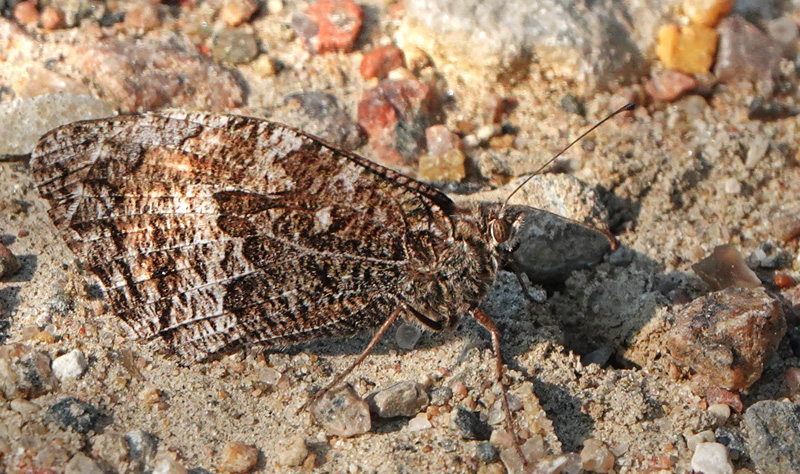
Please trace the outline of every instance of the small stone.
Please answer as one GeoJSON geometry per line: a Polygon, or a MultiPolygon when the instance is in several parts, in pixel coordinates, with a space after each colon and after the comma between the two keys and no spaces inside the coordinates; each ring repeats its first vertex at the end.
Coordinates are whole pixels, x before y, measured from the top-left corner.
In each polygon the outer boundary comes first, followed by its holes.
{"type": "Polygon", "coordinates": [[[480,441],[476,446],[476,457],[482,462],[488,464],[495,463],[498,459],[498,454],[497,450],[490,442],[486,441],[480,441]]]}
{"type": "Polygon", "coordinates": [[[211,55],[217,62],[234,65],[246,64],[252,61],[258,56],[259,52],[258,44],[255,35],[251,32],[239,29],[223,29],[214,37],[211,51],[211,55]]]}
{"type": "Polygon", "coordinates": [[[103,433],[95,435],[91,440],[91,455],[96,458],[101,459],[111,466],[119,467],[124,463],[128,462],[130,458],[129,455],[130,445],[123,434],[114,430],[106,429],[103,433]]]}
{"type": "Polygon", "coordinates": [[[376,414],[382,418],[391,418],[399,416],[413,416],[424,410],[428,405],[429,401],[428,396],[423,387],[418,383],[411,381],[403,381],[394,384],[386,388],[374,392],[369,395],[366,400],[370,407],[372,413],[376,414]]]}
{"type": "Polygon", "coordinates": [[[251,64],[253,72],[263,79],[274,77],[277,73],[277,68],[275,63],[272,58],[265,54],[260,54],[251,64]]]}
{"type": "Polygon", "coordinates": [[[387,45],[375,49],[364,55],[360,66],[360,74],[365,79],[377,78],[382,79],[386,78],[390,71],[404,66],[405,63],[403,51],[394,45],[387,45]]]}
{"type": "Polygon", "coordinates": [[[78,400],[72,397],[68,397],[60,400],[51,406],[48,410],[48,416],[56,422],[62,430],[71,429],[77,433],[85,434],[94,429],[96,423],[100,417],[100,411],[92,405],[78,400]]]}
{"type": "Polygon", "coordinates": [[[157,463],[151,473],[152,474],[188,474],[189,472],[184,466],[175,459],[169,456],[165,456],[157,463]]]}
{"type": "Polygon", "coordinates": [[[431,58],[420,48],[411,44],[406,44],[403,48],[405,60],[408,69],[416,73],[431,65],[431,58]]]}
{"type": "Polygon", "coordinates": [[[0,241],[0,280],[14,274],[21,268],[21,264],[14,254],[0,241]]]}
{"type": "Polygon", "coordinates": [[[747,427],[749,454],[758,472],[769,473],[796,474],[800,473],[800,405],[790,402],[770,400],[765,400],[756,403],[747,409],[744,416],[744,423],[747,427]]]}
{"type": "Polygon", "coordinates": [[[488,440],[491,435],[491,429],[487,423],[481,420],[476,412],[471,411],[459,406],[451,413],[450,428],[457,431],[464,439],[477,440],[488,440]]]}
{"type": "Polygon", "coordinates": [[[726,194],[737,195],[741,194],[742,188],[741,184],[738,179],[732,177],[725,180],[724,185],[724,190],[726,194]]]}
{"type": "Polygon", "coordinates": [[[258,9],[259,6],[257,2],[253,0],[227,0],[223,5],[219,12],[219,19],[229,26],[235,27],[249,20],[258,9]]]}
{"type": "Polygon", "coordinates": [[[730,13],[734,5],[734,0],[683,0],[683,12],[690,18],[692,22],[709,27],[714,27],[719,21],[730,13]]]}
{"type": "Polygon", "coordinates": [[[425,133],[427,148],[429,153],[435,155],[442,155],[454,149],[461,149],[461,140],[459,136],[451,131],[444,125],[434,125],[427,128],[425,133]]]}
{"type": "Polygon", "coordinates": [[[722,82],[731,82],[764,79],[770,79],[777,71],[782,53],[782,47],[765,34],[754,25],[736,14],[723,20],[718,27],[719,37],[719,43],[714,71],[715,76],[722,82]]]}
{"type": "Polygon", "coordinates": [[[83,353],[80,350],[76,349],[56,358],[52,363],[52,369],[55,377],[61,381],[80,378],[85,372],[88,366],[83,353]]]}
{"type": "Polygon", "coordinates": [[[49,30],[54,30],[60,28],[64,26],[64,17],[60,10],[52,6],[48,6],[43,9],[41,16],[41,24],[42,28],[49,30]]]}
{"type": "Polygon", "coordinates": [[[327,433],[345,438],[356,436],[368,432],[371,428],[371,422],[369,405],[361,399],[351,385],[347,384],[338,391],[326,393],[311,406],[311,414],[314,422],[323,428],[327,433]]]}
{"type": "Polygon", "coordinates": [[[458,149],[452,149],[441,155],[437,155],[427,154],[420,157],[417,177],[421,180],[431,182],[442,182],[446,181],[461,182],[466,176],[466,156],[458,149]]]}
{"type": "Polygon", "coordinates": [[[358,105],[358,122],[368,132],[370,144],[378,161],[387,165],[410,164],[422,149],[425,131],[432,123],[436,122],[440,107],[431,88],[419,81],[408,79],[384,79],[377,86],[363,92],[362,98],[358,105]]]}
{"type": "Polygon", "coordinates": [[[743,411],[743,403],[738,393],[718,387],[710,387],[706,392],[706,402],[710,405],[721,403],[726,405],[738,412],[743,411]]]}
{"type": "Polygon", "coordinates": [[[693,270],[707,283],[712,290],[717,291],[729,288],[757,288],[761,287],[761,281],[757,276],[747,265],[735,246],[726,244],[714,248],[711,255],[691,266],[693,270]]]}
{"type": "Polygon", "coordinates": [[[239,442],[229,442],[223,448],[220,456],[220,460],[218,466],[221,470],[239,474],[247,473],[253,470],[257,464],[259,452],[255,447],[239,442]]]}
{"type": "Polygon", "coordinates": [[[268,385],[273,386],[277,385],[282,375],[279,371],[271,367],[263,367],[257,371],[256,376],[256,380],[261,383],[268,385]]]}
{"type": "Polygon", "coordinates": [[[715,437],[714,432],[709,430],[705,430],[696,434],[690,435],[686,437],[687,446],[689,450],[694,452],[698,445],[704,443],[715,442],[715,437]]]}
{"type": "Polygon", "coordinates": [[[697,373],[707,377],[711,384],[727,389],[736,390],[747,388],[760,378],[765,363],[775,350],[786,331],[786,323],[780,303],[769,296],[764,289],[730,288],[696,299],[680,310],[676,316],[674,326],[668,331],[666,345],[678,364],[690,367],[697,373]]]}
{"type": "Polygon", "coordinates": [[[9,404],[10,408],[15,411],[21,414],[28,415],[38,412],[41,408],[40,406],[32,402],[22,399],[18,398],[12,400],[9,404]]]}
{"type": "Polygon", "coordinates": [[[748,111],[748,119],[769,122],[795,116],[800,114],[800,110],[790,105],[773,101],[767,101],[761,97],[755,97],[751,102],[748,111]]]}
{"type": "Polygon", "coordinates": [[[784,374],[784,379],[787,390],[789,396],[793,396],[800,393],[800,368],[796,367],[787,368],[784,374]]]}
{"type": "Polygon", "coordinates": [[[407,426],[410,432],[422,431],[423,430],[430,429],[432,426],[427,414],[423,412],[424,413],[419,413],[413,418],[409,422],[407,426]]]}
{"type": "Polygon", "coordinates": [[[299,123],[301,129],[346,149],[357,149],[363,142],[361,128],[352,119],[349,113],[340,106],[336,97],[330,94],[320,91],[308,91],[286,95],[284,103],[296,106],[303,115],[304,120],[299,123]]]}
{"type": "Polygon", "coordinates": [[[595,364],[601,367],[604,367],[614,353],[614,349],[611,347],[601,347],[589,353],[582,357],[581,361],[584,366],[595,364]]]}
{"type": "Polygon", "coordinates": [[[79,453],[70,459],[70,460],[64,468],[64,474],[103,474],[104,472],[96,462],[83,454],[79,453]]]}
{"type": "Polygon", "coordinates": [[[0,391],[7,400],[18,398],[32,399],[53,391],[58,385],[58,381],[52,373],[50,358],[46,353],[31,350],[28,346],[21,344],[11,344],[0,347],[0,391]]]}
{"type": "Polygon", "coordinates": [[[267,10],[269,14],[277,15],[282,12],[284,8],[284,4],[283,0],[267,0],[267,10]]]}
{"type": "Polygon", "coordinates": [[[336,51],[345,52],[352,51],[356,38],[360,32],[364,16],[363,10],[352,0],[319,0],[306,8],[303,14],[294,15],[291,22],[292,27],[304,43],[310,52],[318,54],[336,51]]]}
{"type": "Polygon", "coordinates": [[[292,467],[301,465],[309,453],[309,451],[303,436],[298,434],[287,439],[280,443],[280,448],[277,452],[277,463],[282,466],[292,467]]]}
{"type": "Polygon", "coordinates": [[[139,391],[138,395],[138,399],[146,405],[153,405],[159,403],[161,400],[161,391],[154,384],[150,383],[146,383],[144,387],[139,391]]]}
{"type": "Polygon", "coordinates": [[[422,331],[418,324],[408,321],[404,321],[397,329],[395,333],[395,339],[399,347],[403,349],[410,350],[414,348],[421,337],[422,331]]]}
{"type": "Polygon", "coordinates": [[[126,434],[124,438],[127,442],[129,446],[129,454],[131,461],[141,468],[138,470],[143,470],[145,466],[150,465],[154,460],[157,452],[158,444],[158,440],[154,435],[142,430],[135,430],[126,434]]]}
{"type": "Polygon", "coordinates": [[[16,21],[23,25],[35,25],[39,20],[39,13],[36,5],[36,1],[32,0],[25,0],[18,3],[14,6],[13,14],[16,21]]]}
{"type": "Polygon", "coordinates": [[[733,460],[739,459],[747,453],[747,448],[744,434],[741,430],[732,428],[727,426],[722,426],[715,430],[714,434],[716,441],[726,446],[728,450],[729,457],[733,460]]]}
{"type": "Polygon", "coordinates": [[[747,169],[751,169],[755,168],[761,159],[766,155],[770,145],[769,143],[769,139],[758,134],[751,142],[746,155],[745,166],[747,169]]]}
{"type": "Polygon", "coordinates": [[[147,0],[141,0],[132,6],[125,14],[123,22],[124,27],[134,30],[143,31],[149,31],[159,27],[161,23],[158,12],[158,6],[147,0]]]}
{"type": "Polygon", "coordinates": [[[433,389],[430,394],[430,404],[434,406],[441,406],[445,405],[452,399],[453,395],[453,391],[450,387],[442,386],[433,389]]]}
{"type": "Polygon", "coordinates": [[[615,457],[605,443],[600,440],[594,438],[590,438],[584,441],[584,446],[580,454],[581,462],[583,470],[601,473],[608,473],[613,469],[615,461],[615,457]]]}
{"type": "Polygon", "coordinates": [[[731,416],[731,409],[728,405],[720,403],[716,403],[709,406],[707,410],[709,414],[711,414],[714,419],[714,426],[717,427],[723,426],[731,416]]]}
{"type": "Polygon", "coordinates": [[[667,68],[677,70],[689,74],[695,74],[708,73],[713,63],[717,42],[717,32],[711,28],[696,24],[692,24],[682,27],[675,24],[668,24],[661,27],[658,32],[658,39],[656,49],[657,56],[667,68]]]}
{"type": "Polygon", "coordinates": [[[722,444],[714,442],[700,443],[695,450],[691,460],[691,466],[694,471],[706,474],[733,474],[733,467],[728,458],[727,448],[722,444]]]}
{"type": "Polygon", "coordinates": [[[652,78],[644,86],[647,92],[655,101],[664,102],[670,102],[695,89],[697,85],[697,81],[693,77],[676,70],[670,69],[654,73],[652,78]]]}

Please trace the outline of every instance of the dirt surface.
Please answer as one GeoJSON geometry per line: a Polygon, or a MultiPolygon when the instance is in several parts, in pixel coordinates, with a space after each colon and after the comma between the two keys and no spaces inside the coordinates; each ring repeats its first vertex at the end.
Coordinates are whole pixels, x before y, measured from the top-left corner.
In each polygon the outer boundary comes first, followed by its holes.
{"type": "MultiPolygon", "coordinates": [[[[525,406],[515,414],[525,437],[541,436],[548,456],[580,452],[586,438],[602,439],[616,456],[615,472],[644,472],[663,456],[671,457],[671,472],[689,472],[691,455],[685,437],[714,427],[704,402],[672,366],[662,340],[674,307],[709,290],[690,268],[719,244],[732,243],[746,256],[768,243],[793,257],[784,273],[800,277],[797,241],[781,242],[775,220],[800,213],[800,165],[797,142],[799,119],[788,118],[768,123],[748,120],[746,108],[758,91],[748,85],[715,87],[709,97],[692,95],[669,104],[650,104],[597,130],[585,143],[570,150],[557,165],[597,190],[621,249],[594,268],[574,272],[565,282],[548,285],[545,303],[526,301],[513,274],[503,272],[482,307],[501,329],[509,389],[525,406]],[[583,365],[580,358],[601,348],[612,352],[608,365],[583,365]],[[748,150],[763,139],[770,144],[761,158],[746,166],[748,150]]],[[[26,467],[51,467],[59,473],[78,450],[96,458],[94,433],[143,429],[159,438],[159,456],[175,456],[183,466],[218,472],[222,447],[239,440],[260,450],[257,472],[294,472],[299,469],[275,464],[280,443],[298,432],[305,437],[318,472],[496,472],[476,459],[476,440],[465,440],[449,426],[449,413],[429,411],[430,429],[410,432],[407,419],[373,420],[372,432],[347,440],[329,436],[311,423],[308,412],[296,413],[311,392],[349,365],[370,336],[305,344],[270,353],[251,348],[215,361],[184,367],[152,343],[133,339],[120,321],[91,296],[92,279],[58,237],[24,165],[0,165],[0,227],[3,242],[20,258],[24,268],[0,283],[6,327],[0,336],[3,343],[21,342],[54,357],[79,348],[89,361],[87,373],[32,401],[42,410],[29,416],[0,401],[0,436],[5,472],[33,472],[26,467]],[[42,420],[46,408],[68,395],[98,407],[104,415],[101,425],[84,437],[42,420]],[[258,373],[271,366],[283,375],[277,386],[260,382],[258,373]]],[[[612,92],[588,92],[551,72],[551,65],[534,63],[526,74],[507,83],[485,82],[481,71],[461,71],[453,64],[436,67],[451,74],[436,83],[451,96],[444,122],[453,131],[463,119],[486,124],[486,102],[493,97],[515,97],[519,104],[503,121],[517,132],[511,149],[476,149],[467,154],[482,175],[472,187],[488,189],[534,169],[612,107],[612,92]],[[585,116],[567,112],[560,106],[564,97],[576,97],[585,106],[585,116]]],[[[359,77],[360,50],[389,39],[398,20],[389,13],[391,5],[368,2],[366,25],[353,53],[309,55],[286,28],[288,16],[301,6],[289,5],[281,15],[261,15],[251,22],[269,56],[284,65],[273,77],[258,76],[251,63],[234,68],[247,89],[246,104],[229,112],[260,116],[306,129],[311,120],[283,101],[287,94],[316,89],[333,94],[353,117],[362,91],[374,84],[359,77]]],[[[465,405],[486,416],[497,397],[492,391],[493,365],[488,334],[468,317],[453,332],[425,333],[412,351],[398,348],[392,332],[348,379],[362,396],[400,380],[418,380],[431,389],[461,381],[468,389],[465,397],[457,393],[448,406],[465,405]]],[[[32,33],[2,23],[6,37],[0,83],[9,85],[50,60],[49,68],[68,77],[74,72],[62,60],[75,48],[95,41],[84,28],[32,33]],[[26,59],[12,53],[17,43],[7,37],[27,38],[35,45],[26,59]]],[[[787,367],[800,366],[785,341],[761,378],[743,397],[746,403],[788,395],[781,376],[787,367]]],[[[145,34],[146,40],[169,41],[172,28],[193,24],[187,13],[145,34]]],[[[5,86],[0,105],[22,96],[5,86]]],[[[734,412],[727,425],[738,428],[742,416],[734,412]]],[[[733,463],[738,468],[754,468],[747,457],[733,463]]],[[[117,37],[130,40],[135,35],[120,31],[117,37]]],[[[370,158],[367,145],[358,151],[370,158]]]]}

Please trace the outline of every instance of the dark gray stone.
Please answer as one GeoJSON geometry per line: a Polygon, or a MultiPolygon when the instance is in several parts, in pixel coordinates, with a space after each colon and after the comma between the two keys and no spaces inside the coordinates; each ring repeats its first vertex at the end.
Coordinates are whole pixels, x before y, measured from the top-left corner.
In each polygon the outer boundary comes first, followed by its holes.
{"type": "Polygon", "coordinates": [[[441,387],[438,387],[431,390],[430,397],[430,404],[436,406],[441,406],[446,404],[452,399],[453,393],[452,388],[445,386],[441,387]]]}
{"type": "Polygon", "coordinates": [[[759,473],[800,474],[800,405],[794,403],[771,400],[766,400],[756,403],[746,410],[744,417],[744,421],[747,428],[750,457],[759,473]]]}
{"type": "Polygon", "coordinates": [[[476,449],[476,457],[482,462],[488,464],[496,462],[498,458],[498,453],[496,448],[492,444],[487,441],[482,441],[477,444],[476,449]]]}
{"type": "Polygon", "coordinates": [[[451,416],[450,427],[459,432],[464,439],[479,440],[488,440],[491,434],[491,430],[490,426],[479,418],[478,414],[458,406],[451,416]]]}
{"type": "Polygon", "coordinates": [[[81,434],[86,434],[94,428],[101,415],[98,409],[92,405],[78,400],[73,397],[68,397],[58,401],[48,409],[48,416],[58,424],[60,428],[65,430],[70,429],[81,434]]]}

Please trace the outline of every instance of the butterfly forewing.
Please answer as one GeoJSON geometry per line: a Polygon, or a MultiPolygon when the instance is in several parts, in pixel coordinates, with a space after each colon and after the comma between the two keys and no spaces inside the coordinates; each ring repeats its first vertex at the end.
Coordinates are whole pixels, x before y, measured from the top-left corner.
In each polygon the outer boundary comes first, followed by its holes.
{"type": "Polygon", "coordinates": [[[255,118],[178,113],[130,116],[70,124],[44,135],[32,156],[32,173],[42,195],[51,202],[51,217],[72,250],[104,285],[110,307],[142,337],[162,336],[178,352],[195,360],[237,343],[252,342],[279,345],[376,327],[396,308],[413,281],[407,267],[424,268],[424,261],[435,258],[432,241],[446,239],[452,231],[448,217],[453,205],[447,197],[429,187],[287,127],[255,118]]]}

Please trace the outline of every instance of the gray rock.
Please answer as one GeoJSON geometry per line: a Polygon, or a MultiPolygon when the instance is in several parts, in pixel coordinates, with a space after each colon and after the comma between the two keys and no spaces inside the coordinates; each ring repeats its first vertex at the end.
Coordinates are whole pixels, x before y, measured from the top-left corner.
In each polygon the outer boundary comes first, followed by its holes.
{"type": "Polygon", "coordinates": [[[480,419],[477,413],[468,410],[459,406],[451,413],[450,428],[459,432],[463,439],[480,440],[489,440],[492,431],[489,425],[480,419]]]}
{"type": "Polygon", "coordinates": [[[746,410],[744,420],[748,434],[748,443],[750,456],[759,473],[772,473],[795,474],[800,473],[800,405],[789,402],[766,400],[756,403],[746,410]]]}
{"type": "Polygon", "coordinates": [[[721,81],[726,82],[733,82],[745,80],[769,79],[776,73],[782,53],[782,47],[774,40],[740,16],[736,15],[723,19],[717,28],[719,35],[718,46],[713,74],[721,81]]]}
{"type": "Polygon", "coordinates": [[[482,441],[477,444],[476,449],[476,457],[482,462],[488,464],[496,462],[498,458],[498,454],[497,450],[490,442],[486,441],[482,441]]]}
{"type": "Polygon", "coordinates": [[[73,397],[68,397],[60,400],[51,406],[48,410],[48,417],[57,423],[64,430],[71,429],[76,432],[82,434],[86,434],[94,428],[101,415],[98,409],[92,405],[78,400],[73,397]]]}
{"type": "Polygon", "coordinates": [[[632,82],[646,71],[644,53],[651,49],[656,30],[677,0],[659,2],[652,0],[637,2],[596,2],[585,0],[515,0],[508,2],[499,1],[465,0],[442,2],[427,0],[408,0],[405,4],[409,19],[400,34],[403,41],[414,42],[434,56],[438,49],[487,70],[508,72],[524,66],[529,56],[536,55],[541,61],[572,65],[578,80],[603,88],[609,88],[617,81],[632,82]]]}
{"type": "Polygon", "coordinates": [[[445,386],[432,389],[430,395],[430,404],[436,406],[441,406],[446,404],[452,399],[453,393],[452,388],[445,386]]]}
{"type": "Polygon", "coordinates": [[[235,65],[244,64],[248,63],[255,59],[259,53],[258,44],[254,35],[247,31],[240,29],[222,29],[213,39],[213,44],[211,50],[212,57],[218,62],[235,65]]]}
{"type": "Polygon", "coordinates": [[[371,428],[371,422],[369,406],[365,401],[361,399],[351,385],[348,384],[336,391],[326,393],[311,406],[310,411],[314,422],[323,428],[327,433],[345,438],[359,435],[368,432],[371,428]]]}
{"type": "Polygon", "coordinates": [[[376,414],[382,418],[391,418],[401,416],[405,416],[409,417],[414,416],[426,408],[429,403],[429,398],[423,387],[418,383],[411,381],[401,381],[386,388],[374,392],[367,397],[367,403],[369,404],[371,412],[376,414]]]}
{"type": "Polygon", "coordinates": [[[288,104],[296,104],[301,116],[296,118],[290,115],[288,122],[309,133],[324,139],[347,150],[354,150],[361,146],[364,140],[360,128],[347,111],[339,106],[336,96],[320,91],[310,91],[291,94],[285,97],[284,102],[288,104]]]}
{"type": "Polygon", "coordinates": [[[158,438],[152,434],[142,430],[135,430],[125,434],[125,439],[128,443],[129,447],[129,454],[131,462],[137,467],[137,470],[142,471],[148,466],[152,465],[155,459],[158,446],[158,438]]]}
{"type": "Polygon", "coordinates": [[[0,347],[0,390],[6,399],[24,398],[29,399],[38,397],[54,390],[59,384],[52,372],[50,357],[45,353],[33,350],[26,345],[15,343],[0,347]]]}

